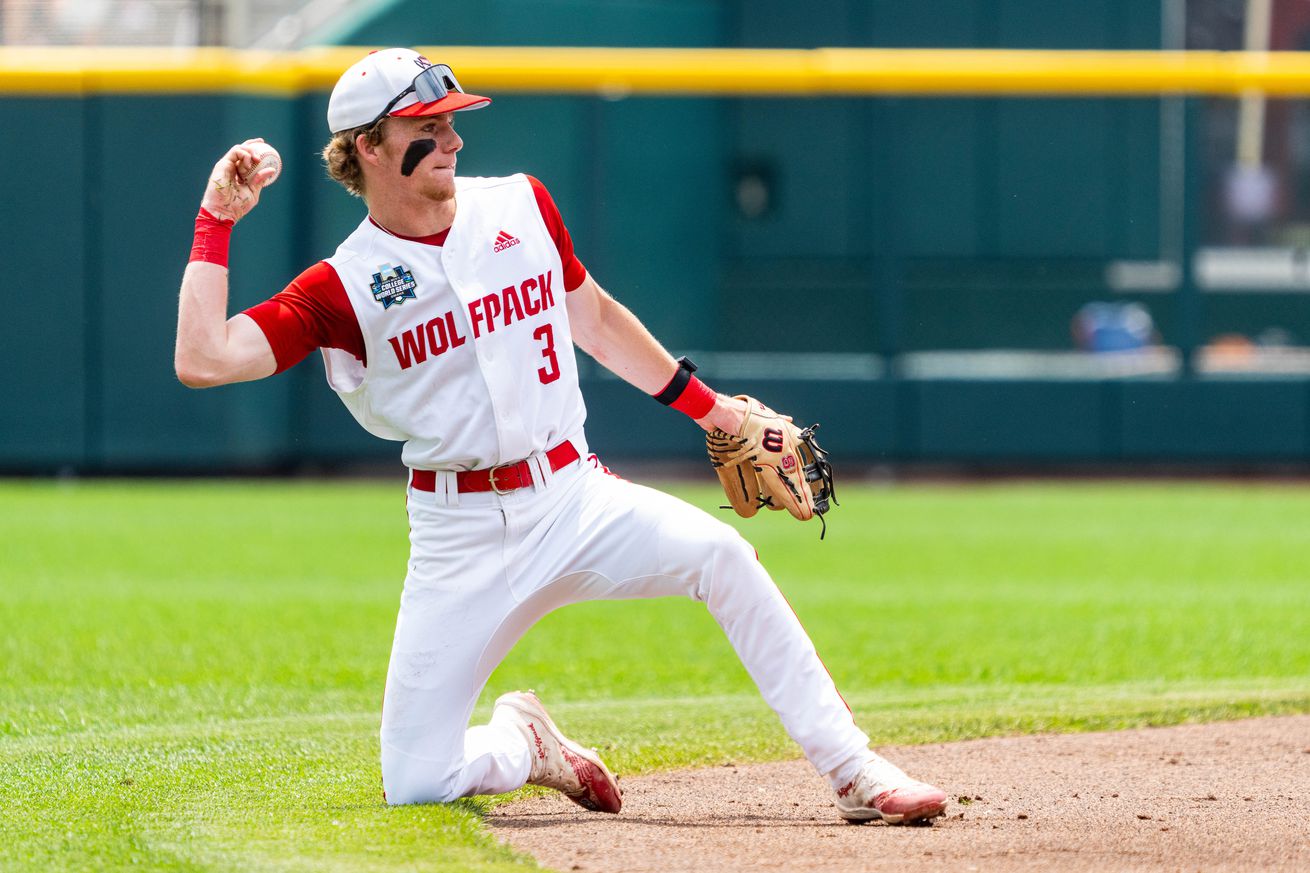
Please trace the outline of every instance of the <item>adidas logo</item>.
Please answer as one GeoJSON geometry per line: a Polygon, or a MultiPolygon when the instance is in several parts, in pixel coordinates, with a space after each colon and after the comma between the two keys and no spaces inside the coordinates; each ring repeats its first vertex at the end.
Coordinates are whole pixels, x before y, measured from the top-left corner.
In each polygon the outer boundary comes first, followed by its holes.
{"type": "Polygon", "coordinates": [[[493,249],[497,253],[519,244],[520,240],[501,229],[496,239],[493,249]]]}

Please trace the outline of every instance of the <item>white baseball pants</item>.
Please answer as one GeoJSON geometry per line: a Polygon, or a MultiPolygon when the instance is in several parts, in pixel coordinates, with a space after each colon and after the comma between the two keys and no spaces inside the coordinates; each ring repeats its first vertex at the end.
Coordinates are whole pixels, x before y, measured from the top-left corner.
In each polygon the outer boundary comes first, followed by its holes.
{"type": "Polygon", "coordinates": [[[767,702],[818,772],[826,773],[867,749],[868,737],[858,729],[798,619],[745,540],[732,527],[671,496],[612,476],[592,457],[585,458],[551,475],[545,465],[533,464],[539,484],[507,494],[453,494],[453,475],[439,474],[436,493],[409,490],[411,552],[387,678],[381,729],[381,762],[386,800],[392,804],[445,801],[465,796],[508,792],[525,785],[531,767],[530,747],[514,729],[494,724],[466,727],[487,678],[519,638],[541,617],[560,606],[589,600],[687,596],[706,604],[767,702]]]}

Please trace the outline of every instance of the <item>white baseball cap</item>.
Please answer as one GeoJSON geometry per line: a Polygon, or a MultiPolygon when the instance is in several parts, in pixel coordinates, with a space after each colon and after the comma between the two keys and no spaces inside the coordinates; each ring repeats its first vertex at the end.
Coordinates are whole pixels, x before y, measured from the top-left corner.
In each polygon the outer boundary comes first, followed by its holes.
{"type": "Polygon", "coordinates": [[[328,127],[334,133],[369,124],[384,114],[401,117],[428,116],[447,112],[482,108],[491,102],[490,98],[464,93],[450,68],[443,64],[434,65],[425,57],[410,49],[391,48],[372,52],[346,70],[339,79],[330,96],[327,115],[328,127]]]}

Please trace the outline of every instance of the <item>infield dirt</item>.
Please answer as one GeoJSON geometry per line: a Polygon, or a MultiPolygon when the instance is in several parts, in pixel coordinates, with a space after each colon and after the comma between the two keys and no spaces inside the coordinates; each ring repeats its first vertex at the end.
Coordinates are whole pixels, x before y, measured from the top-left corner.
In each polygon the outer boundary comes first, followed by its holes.
{"type": "Polygon", "coordinates": [[[1009,737],[936,745],[885,748],[881,751],[916,776],[941,786],[953,796],[946,815],[929,827],[851,826],[837,820],[826,785],[803,760],[680,771],[622,780],[626,803],[618,817],[587,813],[557,795],[532,798],[495,808],[487,820],[494,834],[559,871],[824,871],[948,869],[954,871],[1069,870],[1073,871],[1310,870],[1310,715],[1105,733],[1009,737]]]}

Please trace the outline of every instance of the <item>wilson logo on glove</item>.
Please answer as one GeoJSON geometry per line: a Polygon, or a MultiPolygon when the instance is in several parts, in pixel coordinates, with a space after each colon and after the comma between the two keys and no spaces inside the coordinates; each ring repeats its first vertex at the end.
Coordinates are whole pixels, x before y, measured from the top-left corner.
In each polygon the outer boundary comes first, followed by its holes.
{"type": "Polygon", "coordinates": [[[768,428],[763,431],[763,435],[761,441],[761,446],[767,451],[777,453],[782,453],[784,444],[783,441],[783,434],[781,430],[774,428],[768,428]]]}

